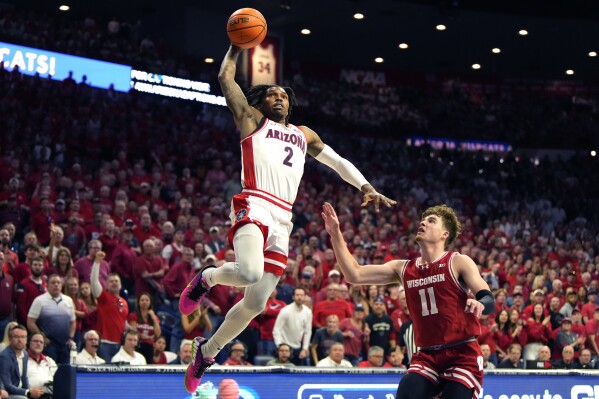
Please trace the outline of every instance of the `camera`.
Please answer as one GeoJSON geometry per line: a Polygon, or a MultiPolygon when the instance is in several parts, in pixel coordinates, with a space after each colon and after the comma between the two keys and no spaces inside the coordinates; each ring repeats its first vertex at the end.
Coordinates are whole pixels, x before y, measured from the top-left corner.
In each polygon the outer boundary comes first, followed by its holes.
{"type": "Polygon", "coordinates": [[[125,220],[124,225],[128,227],[132,227],[134,226],[134,222],[130,219],[126,219],[128,220],[125,220]]]}

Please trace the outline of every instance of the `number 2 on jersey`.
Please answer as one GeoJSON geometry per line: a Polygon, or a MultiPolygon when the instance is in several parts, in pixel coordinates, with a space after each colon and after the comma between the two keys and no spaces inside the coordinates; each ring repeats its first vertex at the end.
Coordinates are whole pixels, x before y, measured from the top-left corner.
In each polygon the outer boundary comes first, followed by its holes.
{"type": "Polygon", "coordinates": [[[292,167],[293,165],[290,161],[293,156],[293,149],[290,147],[285,147],[284,149],[288,154],[286,158],[284,159],[283,163],[285,166],[292,167]]]}
{"type": "Polygon", "coordinates": [[[426,289],[420,289],[418,292],[420,296],[421,302],[422,312],[422,316],[426,316],[436,314],[438,313],[438,308],[437,308],[435,296],[433,287],[430,287],[426,289]],[[430,302],[430,307],[429,309],[427,298],[427,291],[430,302]]]}

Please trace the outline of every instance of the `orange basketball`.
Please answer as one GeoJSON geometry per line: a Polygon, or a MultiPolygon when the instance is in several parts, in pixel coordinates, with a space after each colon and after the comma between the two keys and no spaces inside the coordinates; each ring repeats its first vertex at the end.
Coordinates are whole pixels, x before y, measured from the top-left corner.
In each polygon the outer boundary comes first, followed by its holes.
{"type": "Polygon", "coordinates": [[[227,33],[232,44],[244,49],[248,49],[256,46],[262,42],[266,35],[267,31],[267,24],[262,14],[257,10],[250,8],[243,8],[234,12],[229,18],[227,24],[227,33]]]}

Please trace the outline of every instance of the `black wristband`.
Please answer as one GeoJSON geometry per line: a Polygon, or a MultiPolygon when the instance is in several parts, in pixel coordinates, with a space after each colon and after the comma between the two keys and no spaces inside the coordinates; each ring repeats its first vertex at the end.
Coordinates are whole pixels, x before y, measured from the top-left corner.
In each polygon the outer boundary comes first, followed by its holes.
{"type": "Polygon", "coordinates": [[[477,292],[475,296],[478,301],[484,305],[484,309],[482,314],[486,315],[494,313],[495,309],[495,300],[493,295],[490,290],[483,289],[477,292]]]}

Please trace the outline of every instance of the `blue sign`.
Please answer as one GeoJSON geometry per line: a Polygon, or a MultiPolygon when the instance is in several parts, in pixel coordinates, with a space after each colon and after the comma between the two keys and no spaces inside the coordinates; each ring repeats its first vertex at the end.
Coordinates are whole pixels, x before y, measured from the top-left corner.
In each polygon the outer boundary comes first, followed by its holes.
{"type": "Polygon", "coordinates": [[[60,53],[0,42],[0,60],[6,70],[11,71],[16,67],[25,75],[33,75],[37,74],[45,78],[49,76],[54,80],[63,80],[69,76],[69,72],[72,71],[74,80],[79,83],[86,74],[88,84],[93,87],[108,89],[111,83],[116,91],[128,92],[131,87],[131,67],[124,65],[68,55],[60,53]]]}
{"type": "MultiPolygon", "coordinates": [[[[245,368],[212,368],[206,374],[196,392],[191,395],[185,391],[183,384],[183,368],[144,368],[126,367],[122,369],[110,367],[109,372],[97,367],[83,372],[79,367],[76,374],[76,398],[87,399],[115,397],[148,399],[159,398],[200,399],[394,399],[399,381],[402,375],[398,370],[387,369],[383,370],[363,369],[331,370],[300,368],[293,370],[282,368],[245,368]]],[[[493,372],[485,374],[483,387],[478,399],[599,399],[599,371],[583,372],[579,371],[493,372]]]]}

